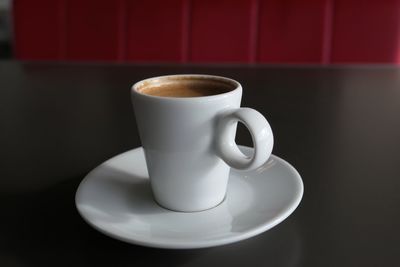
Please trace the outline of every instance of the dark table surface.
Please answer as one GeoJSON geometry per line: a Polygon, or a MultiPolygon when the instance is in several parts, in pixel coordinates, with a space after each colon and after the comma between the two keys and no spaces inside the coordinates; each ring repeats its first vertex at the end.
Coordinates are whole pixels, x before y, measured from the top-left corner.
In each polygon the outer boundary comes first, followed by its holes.
{"type": "MultiPolygon", "coordinates": [[[[400,69],[392,67],[316,67],[312,66],[286,67],[248,65],[234,66],[71,64],[0,62],[0,266],[261,266],[400,266],[400,69]],[[75,210],[74,197],[78,184],[89,171],[107,159],[124,151],[140,146],[129,94],[130,87],[134,82],[147,77],[175,73],[206,73],[231,77],[241,82],[244,88],[242,105],[257,109],[267,117],[275,134],[274,153],[292,163],[302,176],[305,187],[304,197],[299,207],[287,220],[263,234],[241,242],[213,248],[192,250],[170,250],[147,248],[124,243],[104,236],[87,225],[75,210]]],[[[251,145],[251,139],[241,127],[237,139],[240,144],[251,145]]]]}

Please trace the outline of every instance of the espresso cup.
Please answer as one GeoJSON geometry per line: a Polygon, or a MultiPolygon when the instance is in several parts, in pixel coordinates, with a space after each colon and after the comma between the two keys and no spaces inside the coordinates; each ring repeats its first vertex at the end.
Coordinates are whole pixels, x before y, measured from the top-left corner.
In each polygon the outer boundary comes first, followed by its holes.
{"type": "Polygon", "coordinates": [[[171,75],[147,79],[134,84],[131,90],[132,101],[140,137],[144,151],[152,190],[155,201],[161,206],[171,210],[185,212],[201,211],[215,207],[223,201],[226,194],[230,168],[242,170],[250,170],[261,166],[269,159],[273,146],[273,135],[269,124],[262,114],[252,108],[240,108],[242,92],[242,87],[240,83],[232,79],[209,75],[171,75]],[[253,140],[254,151],[252,156],[245,156],[239,149],[235,142],[237,122],[243,123],[249,131],[253,140]]]}

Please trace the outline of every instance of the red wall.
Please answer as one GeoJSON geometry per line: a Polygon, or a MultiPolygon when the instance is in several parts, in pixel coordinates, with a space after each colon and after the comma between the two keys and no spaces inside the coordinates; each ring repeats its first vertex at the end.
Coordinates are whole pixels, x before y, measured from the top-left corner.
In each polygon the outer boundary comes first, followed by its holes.
{"type": "Polygon", "coordinates": [[[206,0],[27,0],[14,0],[13,4],[15,40],[14,44],[15,54],[18,59],[36,60],[122,61],[201,62],[248,62],[281,63],[399,63],[400,9],[400,0],[206,0]]]}

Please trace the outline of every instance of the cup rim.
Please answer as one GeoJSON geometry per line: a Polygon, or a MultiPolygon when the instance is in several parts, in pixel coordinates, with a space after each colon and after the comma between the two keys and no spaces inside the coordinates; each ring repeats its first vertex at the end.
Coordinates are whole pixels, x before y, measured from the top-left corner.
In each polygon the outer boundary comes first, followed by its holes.
{"type": "Polygon", "coordinates": [[[203,74],[175,74],[171,75],[165,75],[148,78],[139,81],[132,85],[131,90],[132,94],[152,99],[165,100],[180,101],[207,100],[223,98],[237,93],[237,92],[242,90],[241,84],[237,81],[230,78],[215,75],[203,74]],[[153,82],[156,80],[164,79],[169,80],[167,79],[180,78],[192,78],[193,78],[226,82],[234,86],[233,89],[227,92],[212,95],[191,97],[181,97],[159,96],[151,95],[142,93],[138,89],[146,83],[153,82]]]}

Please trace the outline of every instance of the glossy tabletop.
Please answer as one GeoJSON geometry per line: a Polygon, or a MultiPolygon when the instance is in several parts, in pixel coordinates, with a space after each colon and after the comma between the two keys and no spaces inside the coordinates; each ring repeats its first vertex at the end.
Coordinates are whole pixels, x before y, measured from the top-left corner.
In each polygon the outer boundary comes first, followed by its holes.
{"type": "MultiPolygon", "coordinates": [[[[387,66],[348,67],[228,65],[149,65],[25,63],[11,62],[0,62],[0,266],[398,266],[400,258],[400,69],[387,66]],[[153,249],[124,243],[105,236],[88,226],[79,215],[75,207],[74,198],[78,184],[89,171],[111,157],[140,145],[130,100],[130,85],[143,78],[174,73],[204,73],[230,77],[242,83],[244,89],[242,105],[259,110],[269,120],[275,136],[274,154],[290,162],[301,174],[304,184],[304,197],[297,210],[285,221],[263,234],[237,243],[212,248],[188,250],[153,249]]],[[[243,127],[238,128],[237,143],[251,146],[251,139],[243,127]]]]}

